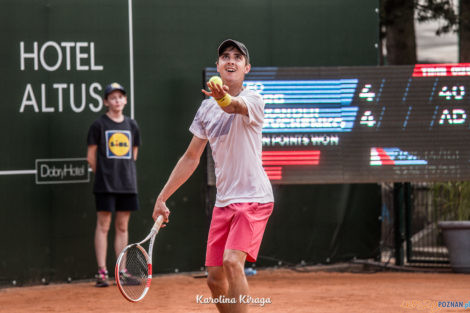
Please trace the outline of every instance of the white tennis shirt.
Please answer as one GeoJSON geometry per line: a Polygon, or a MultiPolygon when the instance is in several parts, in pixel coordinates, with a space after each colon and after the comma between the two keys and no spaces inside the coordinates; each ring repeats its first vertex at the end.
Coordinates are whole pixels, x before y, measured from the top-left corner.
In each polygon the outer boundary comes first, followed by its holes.
{"type": "Polygon", "coordinates": [[[266,203],[274,201],[271,184],[262,166],[262,130],[264,118],[264,102],[260,94],[255,91],[244,89],[239,95],[247,105],[248,111],[248,116],[226,113],[221,109],[213,98],[207,99],[202,102],[189,129],[194,135],[202,139],[208,139],[210,144],[215,165],[215,170],[217,193],[215,206],[222,207],[234,203],[242,203],[251,202],[266,203]]]}

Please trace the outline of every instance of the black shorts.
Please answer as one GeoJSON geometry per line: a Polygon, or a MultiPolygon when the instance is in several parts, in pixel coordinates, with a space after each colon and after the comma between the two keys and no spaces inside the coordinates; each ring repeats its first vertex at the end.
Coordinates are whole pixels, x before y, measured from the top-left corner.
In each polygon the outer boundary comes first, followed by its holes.
{"type": "Polygon", "coordinates": [[[129,194],[107,193],[95,193],[96,210],[99,211],[115,212],[118,211],[135,211],[139,209],[139,205],[138,198],[137,194],[129,194]]]}

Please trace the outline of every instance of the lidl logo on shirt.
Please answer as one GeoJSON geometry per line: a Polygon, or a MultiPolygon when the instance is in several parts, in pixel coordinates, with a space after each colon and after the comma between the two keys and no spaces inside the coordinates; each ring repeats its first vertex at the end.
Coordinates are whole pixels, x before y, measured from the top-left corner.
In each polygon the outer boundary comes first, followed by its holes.
{"type": "Polygon", "coordinates": [[[131,135],[130,131],[120,130],[109,130],[105,132],[106,136],[107,148],[107,158],[130,159],[131,157],[131,135]]]}

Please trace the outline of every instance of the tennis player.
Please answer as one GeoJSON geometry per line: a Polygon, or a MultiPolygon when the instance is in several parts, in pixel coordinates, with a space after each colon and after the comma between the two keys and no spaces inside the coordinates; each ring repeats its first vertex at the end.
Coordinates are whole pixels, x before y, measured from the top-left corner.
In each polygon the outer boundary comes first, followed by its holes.
{"type": "Polygon", "coordinates": [[[272,212],[274,204],[271,184],[262,166],[261,156],[262,152],[262,129],[264,118],[264,102],[261,96],[255,91],[243,88],[244,77],[251,69],[249,53],[244,44],[235,40],[227,39],[221,43],[218,49],[217,69],[223,82],[223,86],[208,82],[209,91],[201,90],[209,98],[203,101],[190,127],[193,137],[186,151],[177,163],[156,201],[152,218],[157,219],[161,214],[168,223],[170,211],[164,202],[192,175],[198,164],[208,141],[211,147],[215,168],[217,193],[208,238],[205,264],[208,272],[208,285],[214,299],[221,297],[235,299],[234,303],[216,303],[219,312],[247,312],[248,306],[241,299],[250,292],[244,270],[245,261],[255,262],[268,219],[272,212]]]}

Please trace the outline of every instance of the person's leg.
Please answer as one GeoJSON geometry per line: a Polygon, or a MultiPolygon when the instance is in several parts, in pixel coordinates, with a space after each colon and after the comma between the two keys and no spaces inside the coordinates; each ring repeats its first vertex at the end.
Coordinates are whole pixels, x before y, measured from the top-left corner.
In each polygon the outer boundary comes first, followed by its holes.
{"type": "Polygon", "coordinates": [[[108,274],[106,266],[107,239],[110,226],[112,213],[105,211],[97,211],[97,223],[96,225],[94,242],[95,246],[95,251],[97,262],[98,268],[98,272],[96,276],[96,287],[108,287],[108,274]]]}
{"type": "Polygon", "coordinates": [[[116,256],[118,256],[123,249],[128,245],[128,225],[130,217],[130,211],[117,211],[115,218],[115,240],[114,245],[116,256]]]}
{"type": "MultiPolygon", "coordinates": [[[[212,297],[214,299],[220,297],[218,296],[223,296],[227,297],[228,286],[228,282],[227,280],[222,266],[208,266],[207,269],[208,272],[207,283],[211,291],[212,297]]],[[[216,306],[220,313],[225,313],[229,312],[229,304],[225,303],[217,303],[216,306]]]]}
{"type": "Polygon", "coordinates": [[[241,297],[248,296],[249,290],[248,283],[245,275],[244,268],[247,253],[243,252],[243,251],[227,249],[224,253],[223,262],[223,271],[225,274],[228,283],[227,298],[236,298],[236,303],[230,305],[230,313],[241,313],[248,312],[248,305],[240,301],[241,297]]]}
{"type": "Polygon", "coordinates": [[[106,270],[106,263],[107,241],[108,231],[109,231],[111,220],[111,212],[103,211],[97,211],[97,222],[95,232],[95,236],[94,240],[96,257],[97,261],[98,268],[101,269],[106,270]]]}
{"type": "MultiPolygon", "coordinates": [[[[208,236],[206,256],[206,261],[205,263],[208,273],[207,283],[211,291],[212,297],[214,299],[220,296],[227,297],[228,287],[228,282],[223,267],[223,258],[227,236],[230,228],[230,221],[232,217],[232,210],[228,210],[225,208],[214,207],[208,236]]],[[[216,306],[220,313],[226,313],[230,312],[230,303],[217,303],[216,306]]]]}

